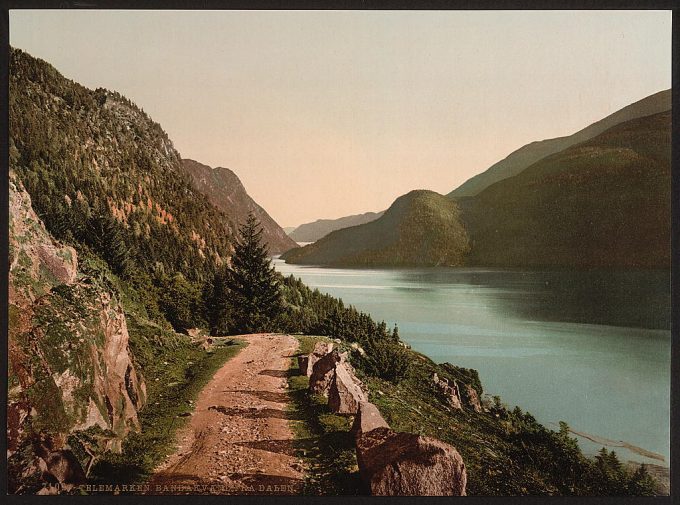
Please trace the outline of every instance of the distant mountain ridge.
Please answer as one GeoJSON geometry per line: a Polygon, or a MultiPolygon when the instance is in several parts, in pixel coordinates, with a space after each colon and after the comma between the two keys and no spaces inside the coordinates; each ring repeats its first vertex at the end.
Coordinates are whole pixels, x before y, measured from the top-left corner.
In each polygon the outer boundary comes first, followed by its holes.
{"type": "Polygon", "coordinates": [[[301,225],[296,228],[289,234],[291,238],[297,242],[314,242],[327,235],[333,231],[374,221],[383,215],[385,211],[379,212],[367,212],[362,214],[352,215],[335,219],[319,219],[311,223],[306,223],[301,225]]]}
{"type": "Polygon", "coordinates": [[[457,203],[440,194],[425,190],[415,190],[398,198],[382,216],[371,222],[334,231],[312,244],[285,253],[282,257],[286,262],[338,266],[421,266],[430,265],[453,266],[462,265],[464,257],[469,248],[467,233],[460,219],[460,211],[457,203]]]}
{"type": "Polygon", "coordinates": [[[467,260],[468,265],[505,267],[510,266],[616,267],[670,268],[671,194],[671,112],[664,112],[624,122],[589,140],[538,161],[517,175],[495,183],[475,197],[458,199],[473,246],[467,260]]]}
{"type": "Polygon", "coordinates": [[[494,183],[475,196],[445,197],[432,192],[414,191],[397,199],[381,218],[369,223],[335,231],[315,243],[282,255],[287,262],[331,266],[457,266],[607,268],[666,268],[670,267],[671,113],[667,111],[623,121],[590,139],[538,160],[517,174],[494,183]],[[449,201],[454,204],[448,208],[440,199],[449,201]]]}
{"type": "Polygon", "coordinates": [[[475,196],[494,183],[509,177],[516,175],[530,165],[545,157],[592,138],[617,125],[629,120],[671,110],[672,94],[670,89],[651,95],[625,107],[569,136],[561,137],[533,142],[518,149],[480,174],[474,176],[446,196],[455,197],[475,196]]]}
{"type": "Polygon", "coordinates": [[[207,196],[209,201],[228,216],[236,223],[243,223],[251,211],[260,222],[263,229],[263,238],[267,243],[271,254],[278,254],[298,246],[263,208],[249,196],[239,178],[232,170],[222,167],[213,168],[209,166],[190,159],[182,159],[181,169],[191,180],[196,190],[207,196]]]}

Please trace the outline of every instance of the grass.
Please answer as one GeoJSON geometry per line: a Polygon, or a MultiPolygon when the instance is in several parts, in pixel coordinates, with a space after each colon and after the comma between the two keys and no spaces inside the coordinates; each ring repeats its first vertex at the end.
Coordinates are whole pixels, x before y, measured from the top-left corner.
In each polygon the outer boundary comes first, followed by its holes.
{"type": "Polygon", "coordinates": [[[170,454],[175,450],[175,433],[187,422],[194,407],[194,402],[200,392],[222,365],[236,354],[245,346],[245,342],[233,340],[207,351],[180,335],[168,335],[169,331],[145,324],[131,318],[135,322],[130,325],[131,346],[136,357],[140,362],[147,386],[147,403],[139,413],[141,432],[129,434],[124,442],[121,455],[108,453],[93,467],[90,477],[96,483],[109,483],[130,484],[143,482],[151,476],[155,468],[170,454]],[[168,338],[168,345],[159,345],[151,339],[168,338]]]}
{"type": "Polygon", "coordinates": [[[304,495],[363,495],[368,493],[359,477],[354,447],[354,441],[349,432],[351,425],[351,419],[331,413],[327,406],[327,399],[320,395],[310,395],[307,388],[309,383],[308,376],[298,374],[297,355],[309,354],[317,341],[328,340],[323,337],[297,336],[300,346],[296,355],[292,358],[288,382],[291,401],[289,408],[298,414],[299,419],[291,422],[297,454],[303,460],[307,475],[303,491],[304,495]]]}

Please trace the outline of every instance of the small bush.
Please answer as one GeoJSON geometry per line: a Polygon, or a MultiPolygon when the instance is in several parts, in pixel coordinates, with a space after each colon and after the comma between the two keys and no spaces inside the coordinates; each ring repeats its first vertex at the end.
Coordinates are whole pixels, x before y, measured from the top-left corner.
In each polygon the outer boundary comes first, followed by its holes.
{"type": "Polygon", "coordinates": [[[408,352],[398,344],[385,339],[368,339],[364,345],[364,349],[366,354],[360,361],[359,366],[366,374],[384,379],[396,384],[405,378],[408,372],[410,365],[410,360],[408,352]]]}

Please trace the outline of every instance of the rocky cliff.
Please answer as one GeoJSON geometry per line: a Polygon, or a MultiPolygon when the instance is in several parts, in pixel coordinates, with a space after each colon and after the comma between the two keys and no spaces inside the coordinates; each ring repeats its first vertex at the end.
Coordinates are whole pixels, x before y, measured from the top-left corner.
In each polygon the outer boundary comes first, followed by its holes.
{"type": "Polygon", "coordinates": [[[128,433],[140,429],[136,411],[146,402],[145,382],[137,371],[128,347],[128,333],[125,315],[113,290],[101,280],[79,274],[76,250],[55,241],[49,234],[31,206],[31,199],[16,176],[10,173],[9,331],[8,420],[7,426],[9,479],[10,492],[45,492],[44,482],[68,486],[80,483],[99,455],[106,451],[120,451],[122,441],[128,433]]]}
{"type": "Polygon", "coordinates": [[[278,254],[298,246],[263,208],[250,197],[237,175],[228,168],[218,167],[213,168],[190,159],[183,159],[181,167],[185,174],[189,177],[197,191],[205,195],[213,205],[223,212],[233,224],[234,229],[245,222],[249,213],[253,213],[260,222],[263,229],[263,238],[268,245],[270,254],[278,254]]]}

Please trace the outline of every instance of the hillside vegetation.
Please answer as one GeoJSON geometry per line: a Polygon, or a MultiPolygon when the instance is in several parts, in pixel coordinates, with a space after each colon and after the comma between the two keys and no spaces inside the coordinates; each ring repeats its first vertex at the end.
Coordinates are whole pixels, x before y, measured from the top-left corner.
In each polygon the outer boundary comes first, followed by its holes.
{"type": "Polygon", "coordinates": [[[494,184],[475,197],[459,200],[472,245],[466,264],[482,266],[567,266],[590,267],[670,267],[670,176],[671,117],[670,111],[625,122],[590,140],[543,159],[529,167],[520,174],[494,184]]]}
{"type": "Polygon", "coordinates": [[[267,245],[270,254],[279,254],[297,246],[296,242],[288,236],[284,230],[274,221],[268,213],[249,196],[237,175],[228,168],[220,167],[213,168],[190,159],[182,159],[181,170],[188,176],[196,190],[207,196],[210,202],[227,216],[232,223],[243,224],[251,212],[263,227],[263,240],[267,245]]]}
{"type": "Polygon", "coordinates": [[[365,224],[335,231],[318,241],[299,249],[292,250],[282,256],[287,262],[339,266],[422,266],[426,265],[455,266],[462,265],[469,246],[467,233],[462,223],[457,203],[432,191],[416,190],[398,198],[382,216],[376,220],[365,224]]]}
{"type": "Polygon", "coordinates": [[[671,90],[664,90],[636,102],[569,136],[556,138],[533,142],[518,149],[483,172],[474,176],[446,196],[463,197],[474,196],[493,184],[499,181],[518,174],[530,165],[545,157],[592,138],[617,125],[629,120],[671,110],[671,90]]]}

